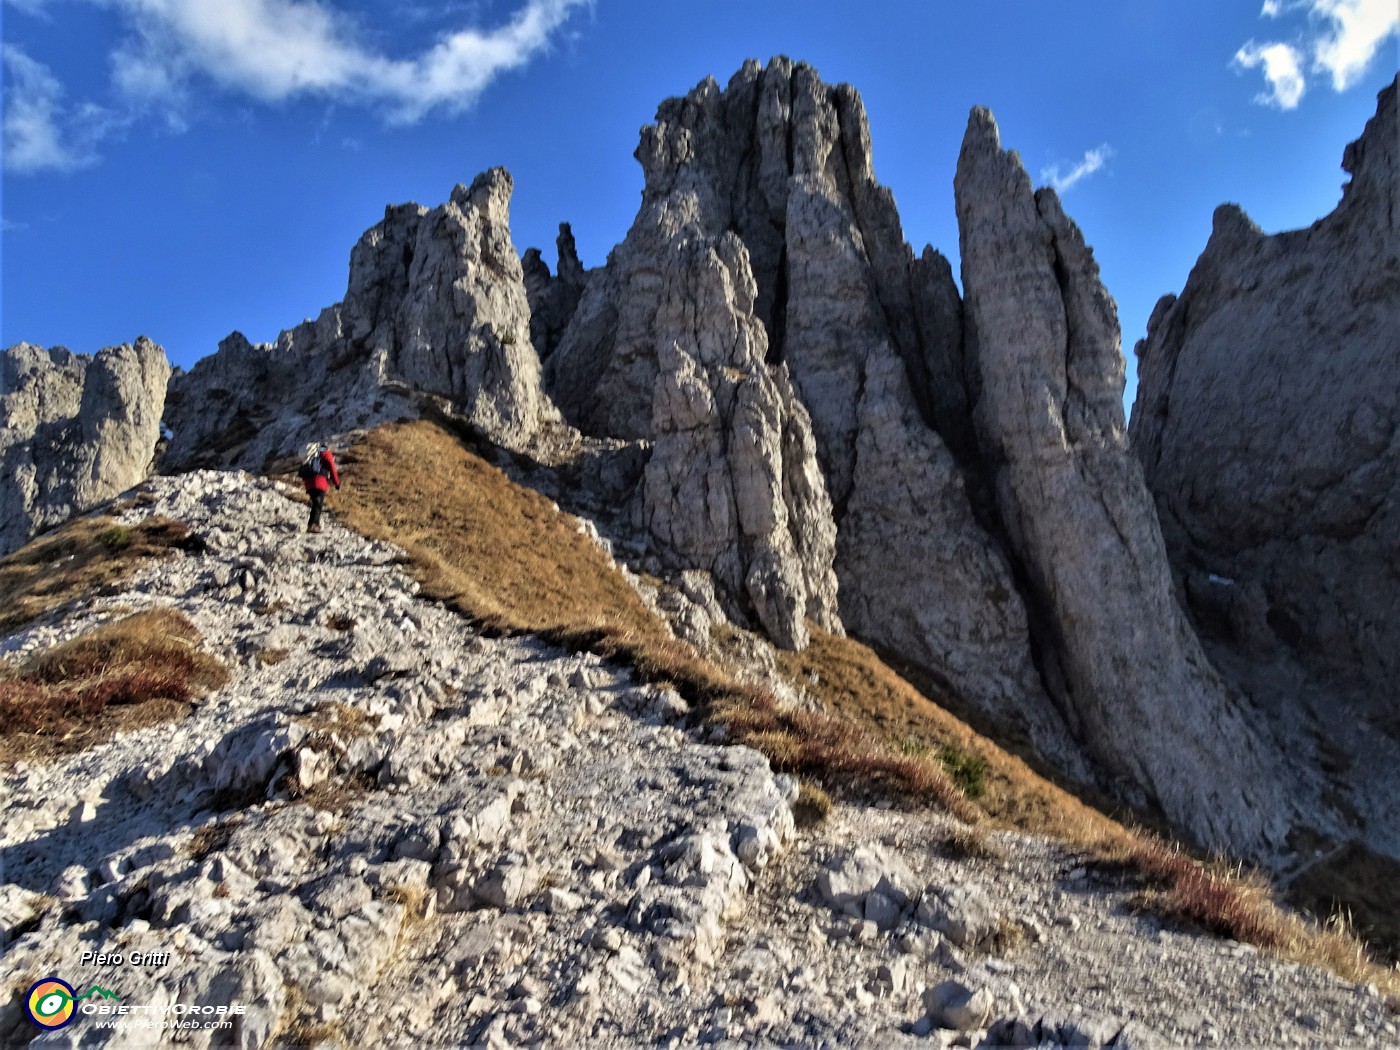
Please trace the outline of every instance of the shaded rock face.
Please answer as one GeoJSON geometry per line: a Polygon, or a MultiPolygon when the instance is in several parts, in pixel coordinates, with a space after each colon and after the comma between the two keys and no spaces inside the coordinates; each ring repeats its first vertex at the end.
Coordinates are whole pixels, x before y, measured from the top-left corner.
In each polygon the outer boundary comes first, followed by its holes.
{"type": "Polygon", "coordinates": [[[1233,204],[1217,210],[1211,237],[1179,297],[1166,296],[1154,310],[1146,340],[1138,344],[1140,382],[1131,427],[1133,444],[1156,502],[1171,561],[1203,633],[1262,702],[1290,702],[1268,685],[1279,663],[1301,669],[1311,688],[1301,691],[1290,674],[1291,694],[1319,691],[1332,709],[1326,722],[1351,723],[1358,717],[1400,739],[1394,683],[1400,675],[1400,402],[1400,168],[1396,82],[1381,92],[1377,113],[1342,159],[1352,179],[1335,211],[1309,228],[1266,236],[1233,204]]]}
{"type": "Polygon", "coordinates": [[[503,169],[493,169],[454,190],[448,203],[431,210],[415,205],[389,207],[383,221],[366,232],[352,251],[347,297],[312,321],[282,333],[275,345],[253,345],[236,332],[212,355],[172,382],[168,421],[175,434],[162,466],[175,469],[198,465],[262,466],[268,459],[298,451],[305,441],[415,413],[416,400],[423,393],[444,398],[493,440],[511,447],[522,446],[555,411],[539,387],[539,361],[530,342],[528,306],[521,265],[508,232],[512,177],[503,169]]]}
{"type": "Polygon", "coordinates": [[[162,348],[143,337],[132,344],[104,348],[95,355],[76,355],[60,347],[45,349],[22,342],[0,354],[0,528],[0,555],[17,549],[39,530],[49,528],[130,488],[148,475],[155,455],[170,368],[162,348]]]}
{"type": "Polygon", "coordinates": [[[1116,309],[1099,281],[1097,263],[1051,189],[1035,192],[1017,156],[1002,150],[991,114],[978,108],[970,118],[955,178],[968,334],[966,367],[977,376],[974,427],[1010,545],[1027,573],[1031,600],[1048,625],[1063,679],[1061,703],[1075,730],[1098,764],[1203,843],[1251,854],[1281,841],[1289,816],[1274,768],[1277,758],[1239,708],[1239,700],[1210,666],[1175,596],[1160,529],[1141,469],[1129,450],[1122,406],[1123,373],[1116,309]]]}
{"type": "MultiPolygon", "coordinates": [[[[1024,607],[996,541],[978,526],[955,453],[973,455],[963,382],[961,306],[947,261],[931,251],[916,261],[905,242],[891,194],[874,179],[865,109],[853,88],[825,86],[812,68],[779,58],[765,68],[748,62],[723,90],[708,79],[685,97],[663,103],[635,153],[646,174],[642,205],[630,232],[590,282],[545,372],[547,387],[569,420],[593,435],[654,440],[647,490],[651,535],[687,566],[710,568],[733,527],[727,511],[715,512],[710,492],[762,492],[762,528],[781,537],[785,517],[795,559],[780,542],[770,580],[805,579],[803,591],[783,582],[779,605],[835,627],[838,610],[827,583],[834,560],[841,621],[862,637],[919,665],[1013,734],[1032,737],[1074,767],[1072,742],[1044,700],[1031,653],[1024,607]],[[774,475],[772,454],[750,455],[752,439],[733,443],[732,391],[716,392],[737,382],[746,419],[749,434],[787,433],[781,475],[774,475]],[[733,454],[736,447],[765,467],[756,475],[733,454]],[[738,372],[732,380],[708,363],[723,358],[738,372]],[[707,254],[743,263],[686,264],[707,254]],[[700,430],[677,428],[681,418],[710,420],[700,430]],[[740,270],[751,274],[753,291],[739,295],[740,270]],[[707,341],[724,352],[695,350],[707,341]],[[681,502],[659,513],[666,498],[681,502]]],[[[801,643],[804,631],[774,628],[771,614],[760,618],[781,644],[801,643]]],[[[737,593],[761,606],[746,581],[737,593]]],[[[716,574],[734,592],[736,573],[716,574]]]]}
{"type": "Polygon", "coordinates": [[[528,248],[521,261],[530,314],[530,328],[531,340],[541,360],[546,359],[558,344],[577,307],[587,283],[588,276],[578,258],[575,241],[569,224],[561,223],[557,241],[557,274],[551,274],[538,249],[528,248]]]}

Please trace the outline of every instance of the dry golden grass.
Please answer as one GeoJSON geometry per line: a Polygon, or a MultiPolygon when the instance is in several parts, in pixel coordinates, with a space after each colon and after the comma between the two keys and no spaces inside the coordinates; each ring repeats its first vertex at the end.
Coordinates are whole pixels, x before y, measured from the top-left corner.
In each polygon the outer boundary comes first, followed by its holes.
{"type": "Polygon", "coordinates": [[[165,555],[173,547],[187,547],[194,542],[186,525],[163,519],[150,519],[130,529],[116,524],[111,517],[80,518],[32,541],[26,546],[0,560],[0,632],[7,632],[70,602],[117,585],[126,580],[144,559],[165,555]]]}
{"type": "Polygon", "coordinates": [[[428,596],[445,602],[487,630],[544,632],[593,630],[659,640],[666,636],[652,614],[598,548],[576,529],[576,521],[540,494],[512,483],[506,475],[463,447],[461,441],[438,424],[421,422],[379,427],[341,457],[346,484],[333,498],[337,515],[356,532],[392,541],[409,552],[415,576],[428,596]]]}
{"type": "Polygon", "coordinates": [[[957,859],[998,860],[1005,858],[1005,851],[990,839],[985,825],[958,824],[949,828],[939,843],[947,853],[957,859]]]}
{"type": "MultiPolygon", "coordinates": [[[[1291,961],[1324,967],[1348,979],[1375,984],[1387,994],[1400,996],[1400,971],[1375,962],[1363,942],[1342,922],[1319,926],[1279,907],[1261,877],[1198,860],[1149,833],[1128,829],[1035,772],[1022,760],[976,732],[910,685],[866,646],[813,629],[813,644],[802,653],[778,652],[779,667],[792,683],[808,690],[830,709],[863,726],[867,734],[898,745],[906,754],[943,756],[955,769],[977,759],[982,787],[974,803],[996,823],[1085,847],[1088,855],[1141,881],[1143,887],[1134,904],[1171,921],[1258,946],[1291,961]]],[[[976,855],[977,827],[944,844],[976,855]]]]}
{"type": "Polygon", "coordinates": [[[804,780],[800,784],[798,797],[793,806],[794,821],[799,829],[811,828],[824,822],[829,815],[833,804],[832,800],[826,791],[809,781],[804,780]]]}
{"type": "Polygon", "coordinates": [[[1400,969],[1379,964],[1344,921],[1333,921],[1321,927],[1277,906],[1269,884],[1257,874],[1216,862],[1202,862],[1150,835],[1125,833],[1115,840],[1099,842],[1092,855],[1101,867],[1123,870],[1141,883],[1143,888],[1133,901],[1137,907],[1177,923],[1262,948],[1289,961],[1322,967],[1357,983],[1374,983],[1386,996],[1400,996],[1400,969]]]}
{"type": "Polygon", "coordinates": [[[865,733],[858,722],[838,714],[783,711],[768,692],[738,683],[729,673],[673,637],[594,543],[579,531],[577,519],[562,513],[546,498],[513,482],[466,447],[463,436],[436,420],[379,427],[341,457],[346,482],[336,511],[358,532],[395,543],[408,551],[410,567],[426,595],[446,603],[488,631],[535,634],[572,649],[593,652],[631,667],[646,681],[672,685],[709,720],[727,725],[734,741],[751,745],[768,756],[778,771],[810,774],[828,785],[863,791],[892,791],[970,816],[973,812],[938,761],[906,755],[865,733]]]}
{"type": "Polygon", "coordinates": [[[794,685],[805,689],[832,711],[852,720],[871,736],[909,756],[936,763],[965,788],[974,785],[975,805],[994,821],[1010,827],[1084,844],[1121,832],[1120,825],[1036,773],[1024,761],[979,734],[908,683],[863,644],[813,628],[809,649],[797,653],[778,651],[780,672],[794,685]]]}
{"type": "MultiPolygon", "coordinates": [[[[1149,838],[1126,828],[1033,770],[1025,761],[979,734],[902,678],[866,646],[814,630],[812,645],[802,653],[778,653],[780,670],[823,703],[824,713],[784,711],[766,691],[739,683],[721,667],[674,639],[570,518],[537,493],[517,485],[469,450],[470,437],[435,421],[379,427],[342,457],[346,482],[334,509],[352,529],[402,546],[426,595],[446,603],[488,631],[532,634],[629,665],[645,680],[674,685],[706,719],[728,726],[731,739],[765,752],[775,767],[850,793],[892,795],[937,806],[971,822],[984,820],[1077,844],[1147,881],[1159,880],[1138,902],[1179,920],[1260,943],[1287,958],[1325,967],[1400,995],[1398,976],[1370,962],[1359,942],[1340,930],[1321,930],[1282,912],[1249,879],[1212,870],[1179,853],[1164,861],[1149,838]]],[[[816,810],[824,793],[811,782],[806,790],[816,810]]]]}
{"type": "Polygon", "coordinates": [[[182,614],[169,608],[139,613],[102,626],[52,648],[18,665],[0,666],[0,758],[46,757],[85,749],[119,731],[157,723],[184,715],[190,701],[227,681],[227,672],[220,661],[200,648],[198,632],[182,614]]]}

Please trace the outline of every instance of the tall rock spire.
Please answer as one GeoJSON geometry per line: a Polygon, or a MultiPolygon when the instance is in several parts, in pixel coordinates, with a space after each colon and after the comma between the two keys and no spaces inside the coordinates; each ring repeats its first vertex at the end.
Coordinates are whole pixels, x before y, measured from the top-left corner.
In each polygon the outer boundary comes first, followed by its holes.
{"type": "Polygon", "coordinates": [[[1050,641],[1064,670],[1064,701],[1097,763],[1207,846],[1256,854],[1280,843],[1290,816],[1263,739],[1241,712],[1238,699],[1209,665],[1174,595],[1162,537],[1142,472],[1129,450],[1122,406],[1123,370],[1115,308],[1099,280],[1098,266],[1052,189],[1035,192],[1018,156],[1002,149],[993,116],[979,107],[969,119],[955,178],[968,337],[968,364],[979,384],[974,425],[1012,550],[1029,578],[1031,598],[1053,633],[1050,641]]]}
{"type": "MultiPolygon", "coordinates": [[[[917,264],[905,241],[891,192],[875,180],[868,123],[859,94],[848,86],[829,87],[810,66],[775,57],[766,67],[748,61],[723,90],[709,78],[684,97],[663,102],[636,149],[645,177],[641,208],[625,239],[592,277],[569,327],[546,365],[546,385],[571,422],[596,435],[654,440],[645,514],[653,540],[675,566],[714,569],[729,558],[714,556],[734,527],[721,508],[747,471],[730,419],[726,372],[710,363],[738,353],[744,362],[719,362],[756,378],[750,393],[789,437],[779,457],[764,453],[765,477],[782,477],[781,499],[759,499],[802,542],[766,547],[763,572],[787,609],[806,601],[808,619],[849,630],[916,665],[1011,737],[1034,742],[1077,775],[1085,771],[1063,721],[1047,702],[1032,657],[1026,613],[999,542],[979,525],[957,455],[973,451],[962,362],[961,307],[947,262],[931,252],[917,264]],[[677,266],[678,259],[736,259],[727,281],[714,280],[714,265],[677,266]],[[752,294],[732,294],[746,279],[751,274],[752,294]]],[[[802,640],[787,619],[764,614],[758,618],[782,644],[802,640]]],[[[734,592],[735,571],[715,573],[734,592]]],[[[769,482],[749,491],[780,492],[769,482]]]]}

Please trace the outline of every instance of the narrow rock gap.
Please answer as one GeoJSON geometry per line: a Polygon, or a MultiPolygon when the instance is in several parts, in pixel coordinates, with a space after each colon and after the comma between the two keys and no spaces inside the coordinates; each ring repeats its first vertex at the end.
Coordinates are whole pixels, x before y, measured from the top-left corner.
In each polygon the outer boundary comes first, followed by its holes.
{"type": "Polygon", "coordinates": [[[777,365],[783,362],[785,355],[785,344],[789,295],[788,252],[785,231],[780,231],[783,246],[780,254],[775,281],[771,320],[767,323],[768,333],[768,348],[765,362],[771,365],[777,365]]]}

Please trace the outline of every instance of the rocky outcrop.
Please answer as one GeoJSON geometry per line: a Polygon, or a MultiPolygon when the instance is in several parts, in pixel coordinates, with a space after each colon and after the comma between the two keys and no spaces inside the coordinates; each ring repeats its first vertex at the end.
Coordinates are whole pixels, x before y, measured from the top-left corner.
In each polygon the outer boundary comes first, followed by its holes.
{"type": "MultiPolygon", "coordinates": [[[[694,431],[675,437],[677,392],[694,391],[696,418],[707,418],[714,384],[750,383],[768,406],[751,416],[790,417],[790,455],[812,445],[816,458],[782,470],[821,484],[776,485],[771,465],[764,468],[761,504],[817,542],[795,542],[771,577],[806,579],[807,616],[821,623],[811,581],[827,578],[833,528],[841,621],[865,639],[914,663],[1012,736],[1031,737],[1077,770],[1070,739],[1043,697],[1031,654],[1025,610],[996,540],[978,526],[956,455],[971,452],[961,360],[961,307],[947,262],[932,252],[917,262],[904,241],[892,195],[874,179],[867,120],[858,94],[848,86],[828,87],[810,67],[777,58],[765,68],[747,62],[722,91],[713,79],[662,105],[635,153],[646,176],[642,204],[629,234],[592,278],[559,345],[546,364],[546,385],[569,420],[593,435],[655,440],[648,490],[650,533],[683,564],[709,568],[732,526],[709,517],[707,492],[752,491],[733,452],[753,445],[722,441],[728,409],[704,429],[704,455],[694,431]],[[698,356],[739,370],[727,378],[709,365],[698,383],[689,373],[701,342],[720,348],[698,356]],[[707,254],[728,259],[729,277],[716,279],[715,266],[684,263],[707,254]],[[752,274],[753,292],[735,295],[740,270],[752,274]],[[690,478],[689,489],[666,481],[657,496],[654,479],[690,478]],[[683,519],[689,538],[670,535],[674,521],[683,519]],[[682,498],[658,517],[660,503],[682,498]]],[[[784,607],[798,610],[804,593],[784,584],[784,607]]],[[[783,628],[774,637],[798,643],[801,633],[783,628]]],[[[716,574],[734,592],[734,572],[716,574]]]]}
{"type": "Polygon", "coordinates": [[[135,485],[149,474],[155,454],[170,369],[163,350],[144,336],[132,344],[104,348],[95,355],[76,355],[61,347],[45,349],[22,342],[0,354],[0,516],[0,555],[15,550],[39,531],[55,525],[135,485]]]}
{"type": "Polygon", "coordinates": [[[1162,299],[1138,348],[1140,382],[1131,427],[1133,444],[1156,502],[1171,561],[1203,633],[1248,688],[1268,704],[1294,706],[1313,694],[1322,717],[1318,728],[1329,735],[1358,720],[1400,739],[1393,684],[1400,675],[1400,383],[1400,147],[1397,143],[1397,84],[1381,92],[1377,113],[1342,159],[1352,179],[1335,211],[1309,228],[1267,236],[1234,204],[1217,209],[1212,236],[1180,295],[1162,299]]]}
{"type": "Polygon", "coordinates": [[[539,361],[530,342],[528,305],[521,266],[509,232],[510,174],[498,167],[477,177],[470,187],[456,186],[448,203],[431,210],[413,204],[387,208],[384,220],[366,232],[352,252],[347,297],[312,321],[282,333],[275,345],[252,345],[236,332],[211,356],[172,383],[168,421],[175,434],[163,465],[175,469],[196,465],[239,465],[258,468],[271,458],[297,451],[306,440],[413,414],[421,395],[440,396],[494,441],[512,447],[522,446],[555,411],[539,387],[539,361]]]}
{"type": "Polygon", "coordinates": [[[557,274],[551,274],[538,249],[529,247],[522,258],[523,278],[530,310],[530,330],[532,343],[541,359],[546,359],[558,344],[579,303],[587,283],[588,276],[578,258],[575,241],[569,224],[561,222],[557,239],[557,274]]]}
{"type": "Polygon", "coordinates": [[[1256,854],[1279,842],[1290,818],[1275,771],[1276,757],[1240,710],[1238,699],[1212,669],[1175,597],[1161,533],[1140,467],[1129,450],[1122,406],[1123,374],[1116,309],[1101,284],[1093,255],[1049,188],[1034,192],[1017,155],[1002,150],[991,113],[977,108],[970,117],[955,178],[967,327],[967,369],[976,376],[975,430],[1009,542],[1028,578],[1030,596],[1048,631],[1063,679],[1059,692],[1066,716],[1099,765],[1204,844],[1256,854]]]}
{"type": "MultiPolygon", "coordinates": [[[[1318,969],[1142,914],[1136,885],[1084,866],[1081,847],[1003,830],[975,830],[981,861],[948,846],[970,831],[933,809],[843,799],[820,824],[794,834],[795,782],[745,746],[714,746],[678,694],[616,664],[525,637],[496,637],[419,592],[403,549],[356,535],[330,519],[324,534],[304,534],[304,508],[278,483],[227,470],[154,478],[141,487],[121,522],[177,521],[203,539],[0,639],[11,662],[53,662],[63,647],[138,611],[182,614],[231,673],[227,683],[173,720],[129,728],[77,751],[0,765],[0,952],[12,984],[76,970],[75,995],[99,984],[121,1000],[87,999],[87,1010],[135,1004],[199,1025],[227,1018],[235,1027],[145,1030],[139,1038],[100,1026],[113,1015],[75,1017],[69,1046],[281,1047],[309,1040],[358,1046],[1154,1047],[1271,1045],[1376,1046],[1394,1042],[1395,1017],[1382,994],[1318,969]]],[[[22,995],[0,995],[0,1046],[54,1045],[25,1014],[22,995]]]]}
{"type": "Polygon", "coordinates": [[[742,595],[774,642],[786,648],[803,648],[809,641],[807,620],[839,632],[833,569],[835,533],[830,504],[817,463],[809,418],[794,394],[785,366],[766,365],[767,338],[753,311],[756,288],[744,246],[736,236],[727,233],[714,244],[699,238],[680,241],[672,254],[663,281],[666,288],[653,321],[659,350],[651,417],[655,445],[644,477],[644,514],[649,534],[679,569],[706,569],[732,595],[742,595]]]}

